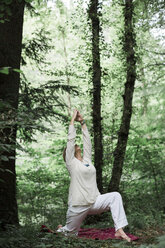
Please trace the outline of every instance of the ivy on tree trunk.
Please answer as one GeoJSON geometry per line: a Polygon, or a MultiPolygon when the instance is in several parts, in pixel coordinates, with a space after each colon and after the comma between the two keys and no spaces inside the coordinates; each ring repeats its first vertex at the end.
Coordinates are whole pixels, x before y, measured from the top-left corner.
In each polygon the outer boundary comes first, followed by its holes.
{"type": "Polygon", "coordinates": [[[0,119],[1,123],[0,132],[0,223],[3,227],[6,224],[18,224],[18,214],[16,196],[16,174],[15,169],[16,147],[17,118],[18,100],[19,94],[20,74],[17,72],[15,72],[11,69],[19,69],[20,67],[21,54],[22,36],[23,21],[24,7],[24,1],[19,1],[13,0],[10,4],[6,4],[4,11],[0,14],[4,17],[4,20],[0,22],[0,67],[7,67],[11,68],[8,74],[4,74],[0,73],[0,119]],[[8,17],[8,12],[10,14],[8,17]]]}
{"type": "Polygon", "coordinates": [[[102,136],[101,114],[101,76],[100,55],[100,50],[99,46],[100,36],[100,25],[98,9],[99,9],[99,1],[97,0],[91,0],[89,6],[89,18],[91,19],[92,37],[92,78],[93,86],[92,93],[93,97],[92,108],[93,128],[94,134],[94,163],[96,168],[97,174],[97,182],[100,192],[102,192],[102,173],[103,157],[102,136]]]}
{"type": "Polygon", "coordinates": [[[125,0],[124,13],[124,47],[124,51],[126,58],[126,76],[125,91],[123,97],[124,103],[123,108],[123,112],[122,116],[121,123],[118,135],[118,139],[116,147],[114,153],[114,160],[112,172],[112,176],[108,187],[108,191],[118,191],[119,189],[120,180],[122,175],[122,171],[124,160],[126,149],[130,126],[132,111],[132,102],[136,77],[136,61],[134,49],[135,45],[135,36],[133,22],[133,11],[134,7],[133,4],[133,0],[125,0]]]}

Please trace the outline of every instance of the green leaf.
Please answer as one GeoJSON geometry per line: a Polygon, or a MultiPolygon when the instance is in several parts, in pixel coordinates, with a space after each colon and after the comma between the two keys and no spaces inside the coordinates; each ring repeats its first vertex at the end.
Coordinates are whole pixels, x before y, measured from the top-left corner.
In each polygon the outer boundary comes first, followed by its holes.
{"type": "MultiPolygon", "coordinates": [[[[4,68],[0,68],[0,73],[2,73],[8,75],[10,73],[11,67],[2,67],[4,68]]],[[[23,73],[23,71],[19,69],[15,69],[17,68],[13,69],[12,70],[19,73],[23,73]]]]}
{"type": "Polygon", "coordinates": [[[11,159],[15,160],[15,157],[13,156],[9,156],[9,159],[11,159]]]}
{"type": "Polygon", "coordinates": [[[19,69],[14,69],[12,70],[19,73],[23,73],[23,71],[19,69]]]}
{"type": "Polygon", "coordinates": [[[1,155],[1,160],[5,161],[9,161],[8,157],[3,155],[1,155]]]}
{"type": "Polygon", "coordinates": [[[10,172],[9,173],[14,175],[14,174],[11,170],[7,169],[5,169],[6,172],[10,172]]]}
{"type": "MultiPolygon", "coordinates": [[[[8,75],[9,73],[9,68],[11,67],[2,67],[4,68],[0,68],[0,73],[2,73],[8,75]]],[[[4,24],[4,21],[3,22],[4,24]]]]}
{"type": "MultiPolygon", "coordinates": [[[[46,248],[48,246],[44,244],[46,243],[41,242],[43,243],[41,243],[38,245],[34,247],[38,248],[46,248]]],[[[51,246],[52,246],[52,245],[51,244],[51,246]]]]}

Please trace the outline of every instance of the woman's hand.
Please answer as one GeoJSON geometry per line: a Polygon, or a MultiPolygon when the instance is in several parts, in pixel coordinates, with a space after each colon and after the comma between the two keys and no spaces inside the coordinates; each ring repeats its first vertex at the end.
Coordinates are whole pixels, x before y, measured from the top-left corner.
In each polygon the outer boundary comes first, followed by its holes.
{"type": "Polygon", "coordinates": [[[70,124],[73,125],[74,125],[74,121],[80,122],[82,125],[83,119],[83,118],[81,114],[80,115],[80,110],[79,112],[76,108],[73,113],[73,114],[70,124]]]}
{"type": "Polygon", "coordinates": [[[72,119],[75,120],[76,120],[77,114],[78,114],[78,110],[76,108],[73,113],[72,119]]]}
{"type": "Polygon", "coordinates": [[[78,111],[76,108],[73,113],[72,118],[70,124],[73,125],[74,125],[74,122],[76,119],[78,111]]]}
{"type": "Polygon", "coordinates": [[[83,118],[79,111],[77,111],[77,115],[75,121],[76,121],[81,123],[83,120],[83,118]]]}

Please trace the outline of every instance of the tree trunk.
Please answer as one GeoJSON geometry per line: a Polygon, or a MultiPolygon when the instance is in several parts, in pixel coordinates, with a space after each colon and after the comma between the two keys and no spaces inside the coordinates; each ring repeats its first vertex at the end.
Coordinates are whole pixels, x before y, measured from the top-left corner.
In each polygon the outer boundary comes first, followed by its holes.
{"type": "Polygon", "coordinates": [[[131,117],[132,113],[132,103],[134,88],[136,77],[136,61],[134,49],[135,43],[135,37],[133,23],[133,0],[125,0],[124,15],[125,20],[124,31],[124,50],[126,57],[126,67],[127,73],[126,77],[125,90],[123,98],[124,102],[122,118],[120,128],[118,135],[118,140],[117,145],[114,152],[114,161],[113,166],[112,175],[108,189],[108,191],[118,191],[119,189],[120,180],[122,175],[122,171],[127,143],[129,133],[131,117]]]}
{"type": "Polygon", "coordinates": [[[93,125],[94,137],[94,163],[96,168],[97,174],[97,182],[100,192],[102,192],[102,176],[103,154],[102,139],[101,110],[101,77],[100,56],[100,50],[99,46],[100,36],[100,25],[98,13],[99,4],[98,0],[92,0],[90,1],[89,10],[89,18],[91,19],[92,29],[92,60],[93,58],[92,65],[92,76],[93,88],[92,93],[93,97],[92,110],[93,125]]]}
{"type": "MultiPolygon", "coordinates": [[[[19,86],[20,82],[20,74],[11,70],[9,74],[7,75],[0,73],[0,119],[1,123],[0,132],[0,224],[4,226],[6,224],[18,224],[18,214],[16,198],[16,176],[15,169],[16,147],[16,134],[17,130],[16,123],[16,115],[18,107],[19,86]]],[[[13,0],[11,4],[5,6],[11,10],[12,15],[8,17],[4,9],[4,18],[10,19],[4,23],[0,22],[0,67],[9,67],[19,69],[20,67],[21,52],[22,36],[23,20],[24,6],[24,1],[20,3],[20,1],[13,0]]]]}
{"type": "Polygon", "coordinates": [[[144,69],[142,66],[141,71],[141,78],[143,90],[142,88],[143,92],[143,94],[142,101],[143,101],[142,108],[142,115],[146,116],[147,115],[148,103],[147,88],[147,86],[145,76],[144,69]]]}
{"type": "MultiPolygon", "coordinates": [[[[65,35],[65,31],[63,29],[62,31],[63,47],[64,51],[65,67],[65,71],[67,83],[68,86],[70,86],[70,81],[69,72],[68,68],[69,69],[68,59],[66,45],[65,35]]],[[[70,92],[67,93],[68,97],[68,115],[70,118],[71,114],[71,101],[70,92]]]]}

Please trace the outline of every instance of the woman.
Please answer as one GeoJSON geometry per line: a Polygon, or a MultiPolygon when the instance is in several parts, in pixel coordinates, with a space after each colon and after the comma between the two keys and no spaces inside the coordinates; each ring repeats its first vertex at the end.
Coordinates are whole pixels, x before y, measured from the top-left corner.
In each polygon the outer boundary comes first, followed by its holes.
{"type": "Polygon", "coordinates": [[[114,222],[115,230],[115,236],[120,237],[130,242],[131,240],[125,233],[122,228],[128,224],[124,210],[121,195],[117,192],[107,193],[101,195],[97,187],[96,178],[96,170],[91,161],[91,147],[92,149],[90,138],[87,127],[83,118],[79,111],[75,110],[72,117],[69,127],[67,146],[64,150],[63,156],[66,163],[67,168],[71,178],[68,201],[68,209],[66,217],[66,224],[64,227],[59,224],[57,232],[63,232],[67,235],[68,234],[76,234],[77,236],[81,224],[87,215],[95,214],[99,214],[105,211],[111,210],[112,216],[114,222]],[[83,157],[82,157],[80,148],[76,143],[75,145],[76,131],[74,125],[74,120],[80,123],[82,128],[83,138],[83,157]]]}

